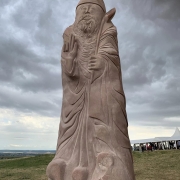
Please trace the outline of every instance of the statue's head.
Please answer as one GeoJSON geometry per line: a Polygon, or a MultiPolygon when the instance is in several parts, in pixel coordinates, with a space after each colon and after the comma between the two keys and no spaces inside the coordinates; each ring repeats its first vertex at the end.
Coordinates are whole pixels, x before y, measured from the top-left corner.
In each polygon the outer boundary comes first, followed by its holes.
{"type": "Polygon", "coordinates": [[[86,34],[86,37],[89,37],[96,32],[97,32],[101,24],[101,22],[105,14],[106,10],[105,5],[103,0],[80,0],[80,1],[77,6],[76,11],[76,18],[75,25],[76,27],[81,33],[86,34]]]}
{"type": "Polygon", "coordinates": [[[80,0],[77,6],[77,8],[81,5],[87,4],[91,4],[91,5],[95,4],[93,5],[99,5],[97,6],[101,7],[105,14],[106,12],[106,8],[103,0],[80,0]]]}

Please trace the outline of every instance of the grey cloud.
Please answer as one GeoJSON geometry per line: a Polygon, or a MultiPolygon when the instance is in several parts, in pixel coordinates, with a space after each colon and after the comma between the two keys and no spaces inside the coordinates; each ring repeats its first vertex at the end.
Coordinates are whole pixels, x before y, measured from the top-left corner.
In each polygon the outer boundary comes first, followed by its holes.
{"type": "Polygon", "coordinates": [[[9,41],[11,42],[7,42],[0,44],[3,46],[0,48],[1,56],[1,60],[0,64],[1,64],[0,78],[2,81],[11,83],[15,86],[27,91],[39,91],[43,90],[47,91],[51,89],[55,90],[59,88],[60,88],[61,81],[60,74],[60,67],[59,60],[51,57],[45,57],[44,59],[40,57],[34,53],[29,50],[28,51],[28,47],[22,43],[14,41],[9,41]],[[56,71],[57,67],[59,67],[59,71],[56,71]],[[56,84],[58,80],[59,84],[56,84]],[[47,59],[50,58],[50,60],[47,59]],[[56,67],[53,66],[58,66],[56,67]]]}
{"type": "Polygon", "coordinates": [[[146,0],[129,0],[128,2],[129,4],[127,5],[131,6],[131,10],[135,13],[134,14],[140,18],[145,18],[154,20],[158,18],[160,18],[168,20],[175,20],[179,19],[180,15],[179,9],[180,7],[180,2],[177,0],[170,0],[172,1],[166,0],[159,0],[161,1],[155,0],[150,0],[152,1],[146,0]]]}
{"type": "Polygon", "coordinates": [[[127,99],[128,108],[127,109],[130,124],[163,126],[174,125],[178,126],[179,122],[164,121],[164,118],[169,117],[180,117],[179,109],[180,109],[179,101],[180,87],[179,65],[180,59],[179,49],[180,41],[179,31],[180,25],[178,20],[180,17],[178,9],[179,9],[179,1],[160,1],[143,1],[137,0],[135,1],[128,1],[124,2],[118,6],[122,11],[118,13],[118,17],[114,20],[119,32],[119,44],[122,68],[124,87],[127,99]],[[169,15],[170,11],[174,14],[173,16],[169,15]],[[174,10],[172,7],[175,7],[175,13],[174,10]],[[124,8],[126,12],[123,11],[124,8]]]}
{"type": "Polygon", "coordinates": [[[1,89],[0,93],[0,97],[4,97],[0,99],[0,107],[8,109],[7,108],[16,110],[23,113],[35,113],[43,115],[41,116],[59,117],[60,115],[61,100],[62,96],[61,95],[61,91],[54,91],[50,93],[52,94],[44,93],[24,93],[24,92],[20,90],[16,90],[11,88],[6,87],[8,88],[5,88],[1,89]]]}
{"type": "MultiPolygon", "coordinates": [[[[172,126],[179,124],[171,120],[163,120],[167,117],[180,117],[179,107],[180,79],[179,73],[180,71],[180,14],[179,8],[180,4],[178,0],[167,1],[151,0],[138,0],[118,1],[114,0],[110,1],[106,0],[107,10],[117,7],[117,13],[113,21],[118,30],[119,49],[120,53],[122,67],[124,88],[127,99],[127,110],[130,124],[164,126],[172,126]]],[[[62,45],[62,34],[65,28],[73,23],[75,12],[75,7],[79,0],[75,0],[61,1],[63,0],[45,1],[41,0],[35,1],[17,1],[13,0],[9,1],[1,0],[0,7],[2,13],[0,27],[1,32],[0,37],[0,107],[3,108],[15,109],[24,113],[29,113],[33,112],[49,116],[59,116],[62,96],[61,91],[61,82],[60,53],[62,45]],[[4,9],[8,7],[14,9],[9,12],[4,9]]]]}

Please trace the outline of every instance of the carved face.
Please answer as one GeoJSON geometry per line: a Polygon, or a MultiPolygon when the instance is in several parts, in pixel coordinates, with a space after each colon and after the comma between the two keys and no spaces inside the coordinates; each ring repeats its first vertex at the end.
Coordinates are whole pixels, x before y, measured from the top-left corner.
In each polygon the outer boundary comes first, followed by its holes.
{"type": "Polygon", "coordinates": [[[78,30],[83,33],[86,34],[87,37],[91,37],[93,34],[97,32],[100,26],[102,19],[104,15],[104,13],[101,7],[95,4],[90,3],[86,3],[79,6],[78,7],[76,11],[76,18],[75,25],[78,30]]]}

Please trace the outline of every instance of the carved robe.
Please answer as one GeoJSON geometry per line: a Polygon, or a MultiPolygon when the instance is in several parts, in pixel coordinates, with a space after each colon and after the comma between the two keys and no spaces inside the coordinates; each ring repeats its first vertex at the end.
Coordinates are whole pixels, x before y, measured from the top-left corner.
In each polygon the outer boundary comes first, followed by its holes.
{"type": "MultiPolygon", "coordinates": [[[[117,180],[134,180],[132,163],[131,148],[127,128],[128,127],[126,111],[126,102],[122,84],[121,68],[119,54],[118,50],[117,31],[112,22],[108,23],[105,23],[100,37],[97,55],[103,62],[102,68],[98,71],[88,72],[88,59],[95,53],[96,41],[89,44],[83,45],[83,42],[78,41],[79,46],[77,58],[74,61],[72,69],[69,72],[66,67],[66,60],[62,58],[62,72],[63,94],[63,98],[61,120],[59,130],[57,149],[54,160],[61,159],[66,165],[64,180],[71,180],[76,168],[81,168],[86,170],[85,180],[98,180],[102,179],[117,180]]],[[[68,41],[71,34],[74,33],[72,24],[64,33],[64,42],[68,41]]]]}

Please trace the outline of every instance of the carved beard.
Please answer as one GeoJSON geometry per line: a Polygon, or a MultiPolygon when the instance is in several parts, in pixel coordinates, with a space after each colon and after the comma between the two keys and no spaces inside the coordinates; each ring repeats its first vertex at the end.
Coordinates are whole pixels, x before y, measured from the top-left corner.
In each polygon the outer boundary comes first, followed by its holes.
{"type": "Polygon", "coordinates": [[[75,21],[74,29],[75,33],[78,33],[76,34],[82,37],[89,38],[90,38],[94,36],[98,31],[100,26],[100,20],[97,19],[99,18],[96,18],[90,15],[86,15],[84,16],[79,19],[75,21]]]}

